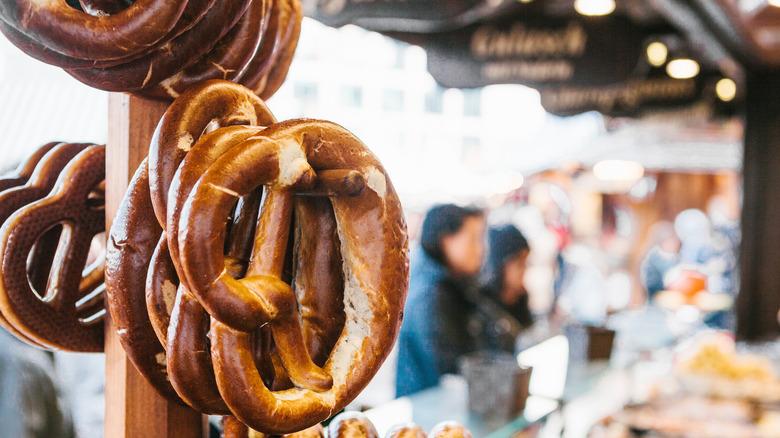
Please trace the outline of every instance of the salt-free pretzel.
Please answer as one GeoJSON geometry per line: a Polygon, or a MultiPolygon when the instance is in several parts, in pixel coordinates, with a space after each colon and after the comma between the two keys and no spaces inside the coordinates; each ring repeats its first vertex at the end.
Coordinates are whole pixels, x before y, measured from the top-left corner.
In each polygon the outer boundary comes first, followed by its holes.
{"type": "Polygon", "coordinates": [[[61,142],[50,142],[40,147],[24,161],[19,164],[15,169],[0,176],[0,192],[10,188],[25,184],[29,179],[38,163],[48,151],[60,143],[61,142]]]}
{"type": "Polygon", "coordinates": [[[178,167],[186,154],[207,128],[236,125],[267,126],[275,122],[275,118],[262,100],[239,85],[219,80],[211,80],[191,88],[172,103],[159,122],[152,139],[149,152],[149,181],[155,214],[160,224],[165,224],[167,220],[168,191],[178,167]]]}
{"type": "Polygon", "coordinates": [[[340,414],[333,418],[329,424],[327,430],[327,434],[329,438],[347,437],[356,438],[379,438],[378,434],[374,426],[366,416],[360,412],[354,411],[348,411],[340,414]]]}
{"type": "Polygon", "coordinates": [[[268,44],[263,35],[270,21],[273,0],[252,0],[247,10],[227,34],[217,42],[213,49],[201,57],[192,65],[171,75],[157,83],[145,87],[140,91],[146,96],[164,99],[177,98],[187,89],[199,83],[212,79],[219,79],[233,81],[237,81],[245,72],[249,63],[258,52],[261,43],[268,44]]]}
{"type": "Polygon", "coordinates": [[[459,423],[452,421],[443,421],[434,426],[429,433],[428,438],[473,438],[471,432],[459,423]]]}
{"type": "Polygon", "coordinates": [[[223,420],[223,438],[325,438],[324,430],[321,424],[317,424],[306,429],[288,434],[278,435],[270,435],[252,430],[232,416],[226,416],[223,420]]]}
{"type": "MultiPolygon", "coordinates": [[[[132,61],[145,56],[156,49],[170,43],[171,39],[190,29],[203,18],[217,0],[189,0],[183,12],[173,28],[167,35],[154,44],[139,52],[129,53],[122,57],[109,59],[85,59],[72,57],[56,51],[42,43],[19,31],[12,26],[0,20],[0,30],[12,43],[30,56],[40,61],[66,69],[105,68],[116,66],[132,61]]],[[[102,1],[100,5],[81,6],[90,15],[100,14],[94,10],[109,6],[110,0],[102,1]]],[[[116,5],[109,8],[123,11],[127,8],[119,0],[116,5]]]]}
{"type": "MultiPolygon", "coordinates": [[[[120,340],[130,359],[155,388],[169,399],[181,401],[169,380],[166,353],[153,327],[166,327],[174,306],[164,309],[165,299],[159,301],[162,311],[152,314],[157,317],[153,326],[147,311],[144,282],[138,280],[146,278],[149,266],[155,249],[159,242],[166,215],[167,193],[180,162],[203,132],[219,124],[256,124],[260,122],[273,123],[273,117],[263,102],[245,91],[242,87],[225,82],[211,83],[206,82],[191,89],[168,109],[159,124],[150,149],[151,163],[142,165],[134,177],[115,219],[108,241],[108,262],[106,275],[109,308],[120,340]],[[153,210],[150,188],[160,187],[156,193],[161,201],[156,205],[162,210],[159,217],[163,219],[160,223],[149,212],[153,210]],[[151,184],[148,169],[155,169],[157,176],[151,184]],[[212,112],[203,113],[206,107],[212,112]]],[[[175,303],[175,293],[168,293],[168,303],[175,303]]],[[[158,331],[167,344],[166,328],[158,331]]],[[[197,368],[202,371],[210,367],[210,358],[207,363],[197,368]]],[[[204,406],[195,399],[189,399],[190,403],[204,406]]]]}
{"type": "Polygon", "coordinates": [[[123,58],[142,51],[162,39],[172,30],[183,13],[188,0],[137,0],[129,7],[116,15],[94,16],[71,7],[65,0],[51,0],[44,2],[33,0],[10,0],[0,3],[0,19],[22,34],[54,51],[75,58],[101,60],[123,58]]]}
{"type": "Polygon", "coordinates": [[[157,0],[82,0],[80,5],[71,6],[64,0],[50,0],[42,7],[35,7],[35,0],[12,0],[0,4],[0,31],[16,46],[38,60],[61,67],[73,77],[90,86],[104,90],[131,92],[153,98],[169,100],[177,97],[190,86],[209,79],[231,80],[247,86],[264,98],[270,97],[285,79],[298,41],[302,17],[300,0],[179,0],[172,2],[157,0]]]}
{"type": "Polygon", "coordinates": [[[385,438],[426,438],[427,435],[423,429],[419,425],[412,423],[402,423],[392,427],[385,436],[385,438]]]}
{"type": "Polygon", "coordinates": [[[167,359],[164,348],[158,339],[150,322],[145,299],[146,279],[151,259],[160,239],[162,230],[156,218],[149,212],[153,210],[149,187],[148,168],[145,160],[139,167],[132,179],[113,221],[107,240],[106,257],[106,303],[111,316],[112,325],[128,357],[138,370],[160,394],[173,401],[183,403],[171,385],[167,373],[167,359]]]}
{"type": "MultiPolygon", "coordinates": [[[[275,124],[227,152],[200,178],[182,211],[179,228],[180,257],[187,285],[211,316],[212,357],[220,393],[235,416],[253,429],[273,433],[287,433],[323,420],[342,408],[362,390],[389,352],[399,327],[408,279],[408,268],[405,226],[398,199],[380,163],[351,133],[332,123],[312,120],[295,120],[275,124]],[[344,303],[347,322],[323,369],[333,382],[329,389],[324,387],[326,382],[313,368],[297,369],[303,342],[297,315],[297,304],[291,288],[271,272],[248,272],[244,279],[236,280],[226,274],[221,248],[225,233],[213,237],[214,230],[219,230],[236,199],[259,185],[279,186],[279,210],[286,211],[286,191],[304,188],[316,180],[316,171],[352,169],[366,176],[366,186],[358,195],[331,198],[341,244],[345,280],[344,303]],[[291,389],[277,392],[268,390],[255,366],[251,352],[252,330],[269,323],[286,370],[297,386],[291,389]],[[295,314],[294,323],[281,317],[295,314]]],[[[257,237],[267,240],[279,237],[259,230],[264,221],[261,216],[257,237]]]]}
{"type": "MultiPolygon", "coordinates": [[[[160,301],[161,295],[166,302],[171,299],[164,296],[171,291],[156,285],[178,282],[178,263],[171,261],[174,273],[154,268],[156,257],[167,254],[174,260],[178,261],[178,251],[169,247],[170,242],[178,249],[178,223],[169,219],[164,236],[167,240],[159,245],[149,271],[146,296],[152,323],[159,336],[166,335],[167,367],[170,380],[180,397],[189,405],[199,411],[215,414],[225,414],[229,413],[218,391],[211,362],[207,335],[208,327],[208,316],[200,304],[187,289],[183,283],[179,285],[169,319],[173,323],[162,327],[157,321],[164,322],[165,315],[158,316],[153,313],[158,309],[153,304],[160,301]],[[170,278],[159,280],[162,274],[166,274],[170,278]]],[[[231,126],[204,135],[187,155],[178,170],[169,189],[169,218],[177,215],[197,178],[224,152],[257,132],[261,128],[241,126],[231,126]]],[[[232,245],[228,245],[226,268],[235,267],[234,275],[242,275],[246,264],[251,246],[238,244],[251,239],[254,229],[260,192],[255,192],[245,198],[245,209],[231,228],[232,245]],[[246,204],[255,204],[255,208],[247,207],[246,204]]]]}
{"type": "MultiPolygon", "coordinates": [[[[7,181],[16,185],[0,192],[0,225],[4,224],[8,218],[25,206],[43,198],[51,191],[58,179],[60,174],[73,157],[92,144],[85,143],[73,144],[54,142],[45,145],[34,153],[26,162],[21,165],[13,178],[5,179],[0,182],[7,181]],[[16,184],[24,180],[22,185],[16,184]]],[[[31,252],[30,261],[25,272],[33,289],[37,291],[44,291],[47,285],[53,260],[60,238],[60,230],[55,227],[42,235],[35,244],[29,253],[15,255],[26,259],[31,252]]],[[[9,323],[0,310],[0,325],[20,339],[39,347],[43,346],[9,323]]]]}
{"type": "Polygon", "coordinates": [[[272,7],[270,22],[263,37],[258,53],[247,65],[241,77],[237,79],[239,83],[249,88],[256,94],[266,100],[275,93],[285,78],[293,57],[301,30],[302,13],[299,0],[274,0],[272,7]]]}
{"type": "Polygon", "coordinates": [[[0,311],[8,322],[36,342],[53,349],[88,352],[103,351],[102,311],[97,310],[101,290],[93,275],[83,281],[83,272],[92,238],[104,230],[104,207],[102,199],[92,197],[104,179],[105,167],[105,146],[90,146],[73,158],[59,176],[52,192],[44,198],[27,205],[9,217],[0,229],[0,311]],[[28,281],[27,266],[28,256],[41,235],[57,225],[62,225],[62,236],[53,262],[48,284],[40,297],[33,289],[28,281]]]}
{"type": "Polygon", "coordinates": [[[142,57],[114,66],[103,68],[66,69],[67,73],[80,81],[93,87],[108,91],[136,91],[149,84],[155,84],[196,62],[199,58],[211,50],[222,37],[229,31],[245,12],[251,0],[217,0],[213,8],[190,29],[176,37],[168,43],[159,46],[142,57]]]}

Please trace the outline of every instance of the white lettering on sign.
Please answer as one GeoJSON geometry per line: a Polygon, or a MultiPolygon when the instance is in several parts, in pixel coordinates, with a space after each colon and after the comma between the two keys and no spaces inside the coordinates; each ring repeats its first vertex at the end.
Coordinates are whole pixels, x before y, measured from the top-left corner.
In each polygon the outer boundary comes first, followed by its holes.
{"type": "Polygon", "coordinates": [[[527,29],[523,24],[515,23],[507,30],[501,30],[489,25],[479,27],[472,36],[471,43],[471,53],[478,58],[539,57],[543,56],[550,57],[576,57],[584,54],[588,36],[580,25],[573,23],[562,29],[527,29]]]}
{"type": "Polygon", "coordinates": [[[549,61],[512,61],[490,62],[485,64],[482,68],[482,76],[489,81],[510,81],[517,80],[521,81],[538,82],[561,81],[570,79],[574,73],[574,68],[571,62],[563,60],[551,60],[549,61]]]}
{"type": "Polygon", "coordinates": [[[562,87],[556,90],[549,89],[543,90],[541,94],[543,106],[550,111],[565,111],[580,110],[585,108],[608,112],[619,105],[629,108],[635,108],[647,101],[677,101],[694,98],[696,90],[696,82],[692,80],[656,79],[631,81],[625,84],[609,87],[586,87],[582,88],[570,87],[562,87]]]}

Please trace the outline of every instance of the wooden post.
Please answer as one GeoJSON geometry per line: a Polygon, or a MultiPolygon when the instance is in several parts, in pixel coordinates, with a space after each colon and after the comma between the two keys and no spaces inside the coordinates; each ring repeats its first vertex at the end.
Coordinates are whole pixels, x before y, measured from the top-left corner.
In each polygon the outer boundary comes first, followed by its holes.
{"type": "MultiPolygon", "coordinates": [[[[208,430],[205,424],[207,418],[191,409],[166,400],[152,388],[129,361],[113,329],[109,318],[106,325],[105,352],[106,356],[105,411],[105,421],[104,436],[114,438],[158,437],[164,438],[205,436],[208,430]]],[[[125,193],[127,186],[137,167],[146,156],[153,132],[168,104],[119,93],[110,93],[109,98],[109,122],[106,164],[106,221],[108,229],[125,193]]]]}
{"type": "Polygon", "coordinates": [[[777,318],[780,307],[780,224],[780,111],[780,70],[754,70],[748,72],[746,84],[746,118],[743,168],[744,196],[741,227],[742,237],[740,252],[740,292],[736,302],[737,318],[737,338],[745,340],[774,339],[780,330],[777,318]]]}

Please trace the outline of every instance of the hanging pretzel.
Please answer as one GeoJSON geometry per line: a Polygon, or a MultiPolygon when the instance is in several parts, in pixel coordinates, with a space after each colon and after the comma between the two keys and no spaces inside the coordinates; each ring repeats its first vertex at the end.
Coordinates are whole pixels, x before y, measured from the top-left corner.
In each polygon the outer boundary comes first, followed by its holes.
{"type": "Polygon", "coordinates": [[[444,421],[434,426],[429,433],[428,438],[473,438],[471,432],[463,426],[453,421],[444,421]]]}
{"type": "MultiPolygon", "coordinates": [[[[75,351],[102,351],[103,343],[101,275],[92,274],[84,277],[82,273],[93,237],[104,230],[103,199],[90,197],[104,180],[105,146],[90,146],[72,159],[60,175],[53,191],[46,197],[25,206],[6,220],[0,232],[0,311],[8,322],[37,343],[51,348],[75,351]],[[41,236],[59,224],[62,228],[62,236],[53,261],[48,283],[39,296],[32,288],[27,269],[28,256],[41,236]]],[[[99,262],[92,270],[102,270],[99,262]]]]}
{"type": "Polygon", "coordinates": [[[167,375],[167,360],[164,348],[158,339],[150,322],[145,299],[145,281],[152,257],[161,235],[162,230],[154,215],[149,213],[153,210],[149,187],[148,169],[146,159],[139,167],[131,181],[121,204],[114,218],[107,242],[106,255],[106,303],[111,315],[112,325],[128,357],[138,370],[158,392],[170,400],[182,402],[171,385],[167,375]]]}
{"type": "MultiPolygon", "coordinates": [[[[397,198],[379,163],[354,136],[339,126],[324,121],[300,120],[278,123],[226,153],[201,177],[183,209],[179,235],[180,257],[187,285],[211,315],[212,352],[218,385],[225,402],[239,419],[254,429],[274,433],[286,433],[324,419],[341,408],[363,388],[389,351],[400,323],[408,272],[404,224],[397,198]],[[260,184],[280,185],[276,199],[267,200],[266,205],[278,205],[267,229],[283,230],[287,215],[289,191],[304,188],[316,179],[313,168],[325,173],[330,170],[353,169],[366,176],[366,188],[356,195],[331,198],[339,232],[345,275],[344,303],[347,322],[323,370],[334,381],[328,390],[322,375],[299,358],[306,353],[296,311],[297,303],[290,287],[277,279],[279,264],[276,260],[268,272],[249,272],[243,280],[234,280],[225,273],[221,247],[224,236],[206,239],[224,220],[236,198],[260,184]],[[270,323],[285,369],[297,386],[287,391],[273,392],[266,388],[250,354],[253,330],[266,323],[270,323]]],[[[263,232],[261,217],[255,249],[266,241],[278,251],[286,246],[284,234],[263,232]]]]}
{"type": "Polygon", "coordinates": [[[0,3],[0,19],[21,33],[55,51],[75,58],[100,60],[122,58],[143,51],[163,38],[172,30],[183,13],[187,0],[158,1],[154,0],[137,0],[129,7],[116,15],[93,16],[72,7],[64,0],[52,0],[44,2],[29,0],[11,0],[0,3]]]}
{"type": "Polygon", "coordinates": [[[261,44],[269,44],[263,36],[270,20],[271,4],[275,2],[271,0],[253,0],[246,11],[236,25],[222,38],[218,41],[212,50],[199,58],[196,62],[185,69],[179,71],[158,82],[143,88],[141,92],[147,96],[163,99],[177,98],[187,89],[199,83],[212,79],[218,79],[235,81],[243,75],[247,68],[248,63],[255,57],[261,44]]]}
{"type": "Polygon", "coordinates": [[[270,435],[252,430],[232,416],[226,416],[223,420],[223,438],[325,438],[324,429],[320,423],[300,431],[282,435],[270,435]]]}
{"type": "MultiPolygon", "coordinates": [[[[210,358],[199,358],[198,366],[180,374],[176,372],[184,362],[174,360],[170,377],[166,354],[162,344],[167,344],[167,328],[176,300],[176,290],[179,282],[175,272],[162,271],[157,267],[149,269],[155,249],[160,242],[161,226],[149,212],[159,208],[161,223],[166,224],[167,194],[172,182],[177,185],[174,175],[186,153],[205,131],[221,124],[257,124],[258,121],[271,123],[275,120],[262,101],[247,93],[242,87],[225,82],[211,83],[206,82],[193,88],[169,108],[159,125],[150,148],[151,163],[147,166],[157,175],[150,183],[146,162],[142,165],[133,180],[116,218],[109,237],[108,248],[109,263],[106,277],[109,307],[121,342],[134,364],[160,393],[171,399],[181,401],[170,382],[184,382],[186,378],[202,379],[193,391],[182,390],[185,401],[207,412],[221,413],[220,405],[214,396],[217,392],[215,385],[209,392],[209,379],[210,358]],[[157,289],[160,293],[151,296],[148,315],[144,281],[138,281],[147,277],[147,272],[162,274],[155,278],[150,276],[150,293],[157,289]],[[150,186],[159,199],[153,209],[150,186]],[[171,284],[166,288],[161,287],[167,279],[171,284]],[[208,108],[212,113],[204,113],[203,108],[208,108]],[[161,280],[155,287],[154,280],[161,280]]],[[[181,341],[173,345],[185,347],[198,345],[181,341]]],[[[189,341],[208,342],[203,340],[190,337],[189,341]]],[[[185,384],[179,388],[191,387],[185,384]]]]}
{"type": "Polygon", "coordinates": [[[348,411],[338,415],[332,419],[328,426],[328,437],[373,438],[379,438],[378,434],[374,426],[368,418],[362,413],[354,411],[348,411]]]}
{"type": "MultiPolygon", "coordinates": [[[[204,17],[216,0],[189,0],[183,12],[173,28],[167,35],[152,45],[141,51],[134,53],[128,53],[123,57],[108,59],[88,59],[76,58],[56,51],[6,23],[0,20],[0,30],[13,44],[32,57],[46,63],[67,69],[94,69],[114,67],[144,57],[158,48],[170,44],[170,40],[190,29],[204,17]]],[[[102,1],[98,4],[82,7],[91,15],[96,15],[95,9],[89,8],[99,8],[107,6],[110,0],[102,1]]],[[[119,2],[111,9],[118,9],[124,6],[119,2]]]]}
{"type": "Polygon", "coordinates": [[[294,54],[301,28],[302,13],[299,2],[295,0],[279,0],[272,3],[271,20],[263,36],[261,45],[257,55],[246,65],[245,70],[241,77],[237,79],[239,83],[249,88],[256,94],[266,100],[275,93],[285,78],[294,54]]]}
{"type": "MultiPolygon", "coordinates": [[[[16,185],[0,192],[0,225],[4,224],[9,217],[25,206],[46,197],[54,186],[60,174],[71,159],[86,148],[90,144],[69,144],[54,142],[45,145],[34,153],[28,160],[19,167],[12,178],[0,180],[0,186],[16,185]],[[22,185],[17,184],[22,181],[26,182],[22,185]]],[[[34,245],[30,253],[16,254],[11,256],[27,258],[31,252],[28,267],[25,272],[33,289],[37,291],[44,291],[47,285],[54,256],[60,240],[60,230],[56,227],[45,232],[34,245]]],[[[8,322],[0,311],[0,325],[20,339],[42,348],[47,348],[8,322]]]]}
{"type": "Polygon", "coordinates": [[[250,4],[250,0],[219,0],[213,8],[189,30],[179,35],[168,43],[157,47],[143,57],[111,67],[99,68],[67,69],[67,73],[82,82],[96,88],[108,91],[136,91],[150,84],[155,84],[173,75],[178,71],[191,65],[215,46],[218,40],[224,36],[242,16],[250,4]]]}
{"type": "Polygon", "coordinates": [[[69,6],[65,0],[51,0],[43,7],[34,6],[39,2],[29,0],[14,0],[0,4],[0,30],[12,43],[31,56],[41,61],[64,68],[73,77],[90,86],[109,91],[133,92],[150,97],[167,100],[177,97],[190,86],[211,79],[231,80],[246,85],[264,98],[270,97],[279,87],[286,77],[299,38],[302,14],[299,0],[179,0],[168,2],[157,0],[81,0],[81,9],[69,6]]]}
{"type": "Polygon", "coordinates": [[[50,142],[40,147],[24,161],[17,166],[14,170],[0,176],[0,192],[16,186],[23,185],[27,182],[38,164],[45,154],[61,142],[50,142]]]}
{"type": "Polygon", "coordinates": [[[419,426],[413,423],[404,423],[393,426],[387,433],[385,438],[426,438],[427,435],[424,430],[419,426]]]}

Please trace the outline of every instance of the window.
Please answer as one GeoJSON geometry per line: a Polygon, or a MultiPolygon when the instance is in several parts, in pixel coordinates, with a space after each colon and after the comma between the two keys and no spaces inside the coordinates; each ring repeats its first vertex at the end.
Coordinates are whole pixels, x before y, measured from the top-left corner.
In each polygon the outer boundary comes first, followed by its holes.
{"type": "Polygon", "coordinates": [[[438,85],[437,84],[433,90],[426,94],[425,99],[425,111],[431,113],[437,113],[439,114],[443,112],[443,100],[444,88],[438,85]]]}
{"type": "Polygon", "coordinates": [[[342,85],[340,92],[340,101],[342,106],[353,108],[358,108],[362,107],[362,89],[354,86],[342,85]]]}
{"type": "Polygon", "coordinates": [[[402,111],[404,108],[404,92],[401,90],[390,89],[386,89],[383,93],[383,109],[386,111],[402,111]]]}
{"type": "Polygon", "coordinates": [[[307,102],[312,101],[316,101],[318,93],[318,88],[316,83],[306,82],[297,82],[294,87],[294,97],[299,100],[307,102]]]}
{"type": "Polygon", "coordinates": [[[480,116],[481,112],[481,89],[463,89],[464,115],[466,116],[480,116]]]}

